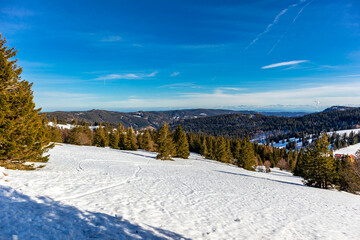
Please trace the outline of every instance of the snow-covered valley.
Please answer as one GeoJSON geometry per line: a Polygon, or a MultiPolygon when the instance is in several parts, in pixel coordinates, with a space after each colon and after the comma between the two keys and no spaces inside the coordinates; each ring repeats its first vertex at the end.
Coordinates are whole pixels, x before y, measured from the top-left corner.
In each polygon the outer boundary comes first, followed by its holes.
{"type": "Polygon", "coordinates": [[[156,153],[140,151],[122,151],[106,148],[66,145],[58,145],[50,151],[51,157],[46,167],[33,171],[21,171],[5,170],[6,175],[0,175],[0,239],[50,239],[82,239],[96,238],[101,239],[360,239],[360,197],[349,193],[312,188],[303,185],[300,178],[293,176],[289,173],[275,169],[270,173],[250,172],[237,167],[205,159],[197,154],[191,154],[190,159],[175,159],[175,161],[161,161],[155,159],[156,153]]]}

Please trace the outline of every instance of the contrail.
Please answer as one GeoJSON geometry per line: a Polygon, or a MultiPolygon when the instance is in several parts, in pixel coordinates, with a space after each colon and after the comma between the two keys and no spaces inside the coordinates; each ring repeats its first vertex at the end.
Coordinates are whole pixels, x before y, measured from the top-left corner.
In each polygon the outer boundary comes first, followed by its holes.
{"type": "Polygon", "coordinates": [[[293,20],[291,24],[287,29],[283,35],[279,38],[277,42],[276,42],[268,53],[268,55],[272,53],[272,52],[277,46],[285,36],[288,32],[293,24],[295,23],[297,19],[306,7],[311,4],[314,0],[312,0],[309,2],[301,8],[293,20]]]}
{"type": "Polygon", "coordinates": [[[255,39],[253,39],[250,43],[245,49],[246,50],[251,46],[257,42],[260,38],[263,35],[270,31],[273,26],[278,23],[279,20],[281,16],[285,14],[290,8],[295,7],[299,4],[305,1],[306,0],[302,0],[298,3],[297,3],[290,5],[286,8],[281,11],[277,14],[272,23],[269,24],[263,32],[257,35],[255,39]]]}
{"type": "Polygon", "coordinates": [[[304,9],[314,1],[315,0],[311,0],[311,1],[306,4],[306,5],[302,7],[296,16],[293,20],[293,24],[295,22],[304,9]]]}

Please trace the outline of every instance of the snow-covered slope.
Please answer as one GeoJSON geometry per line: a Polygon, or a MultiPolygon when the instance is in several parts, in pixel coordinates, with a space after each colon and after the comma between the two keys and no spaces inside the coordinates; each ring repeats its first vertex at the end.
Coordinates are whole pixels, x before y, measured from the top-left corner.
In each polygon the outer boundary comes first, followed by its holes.
{"type": "Polygon", "coordinates": [[[336,154],[338,154],[351,155],[349,154],[355,155],[355,154],[359,149],[360,151],[360,143],[352,145],[351,145],[347,147],[339,149],[333,152],[336,154]]]}
{"type": "Polygon", "coordinates": [[[205,159],[193,153],[189,160],[161,161],[155,159],[156,154],[141,151],[131,152],[92,147],[61,145],[51,150],[51,158],[46,167],[35,171],[6,171],[7,176],[0,179],[0,239],[8,239],[16,235],[20,239],[86,239],[90,238],[107,239],[289,239],[360,239],[360,197],[347,193],[307,187],[301,184],[301,179],[283,171],[275,170],[270,174],[246,171],[236,167],[205,159]]]}

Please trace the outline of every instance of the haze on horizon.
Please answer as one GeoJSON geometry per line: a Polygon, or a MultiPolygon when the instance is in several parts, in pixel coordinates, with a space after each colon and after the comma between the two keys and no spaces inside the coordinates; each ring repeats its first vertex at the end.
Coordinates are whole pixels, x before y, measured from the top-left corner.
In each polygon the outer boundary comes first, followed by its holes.
{"type": "Polygon", "coordinates": [[[360,106],[360,2],[355,0],[341,1],[311,0],[213,1],[75,1],[64,0],[60,2],[40,0],[33,1],[1,0],[0,11],[0,33],[7,38],[8,45],[18,49],[19,65],[23,67],[23,78],[34,83],[33,88],[37,107],[42,107],[43,111],[104,109],[121,111],[202,108],[218,108],[240,110],[279,111],[318,111],[333,105],[360,106]]]}

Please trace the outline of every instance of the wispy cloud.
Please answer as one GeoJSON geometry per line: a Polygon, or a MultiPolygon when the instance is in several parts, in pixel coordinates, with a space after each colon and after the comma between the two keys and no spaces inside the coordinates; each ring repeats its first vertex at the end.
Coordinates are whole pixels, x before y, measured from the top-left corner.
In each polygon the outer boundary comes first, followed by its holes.
{"type": "Polygon", "coordinates": [[[293,60],[295,61],[291,61],[276,63],[261,67],[261,69],[267,69],[279,67],[286,66],[296,65],[301,63],[308,62],[308,60],[293,60]]]}
{"type": "MultiPolygon", "coordinates": [[[[297,14],[294,18],[292,22],[288,28],[281,36],[273,46],[268,53],[269,54],[271,54],[273,51],[279,44],[286,35],[291,28],[291,27],[296,21],[306,7],[311,4],[314,0],[311,0],[300,9],[297,14]]],[[[299,3],[303,2],[306,2],[306,0],[304,0],[299,3]]]]}
{"type": "Polygon", "coordinates": [[[170,84],[159,86],[159,88],[168,88],[172,89],[185,88],[189,89],[190,88],[194,89],[197,88],[202,88],[202,87],[193,83],[173,83],[175,84],[170,84]]]}
{"type": "Polygon", "coordinates": [[[243,92],[239,93],[231,92],[225,92],[218,88],[208,93],[188,93],[173,97],[169,99],[153,98],[133,98],[125,100],[108,102],[104,105],[110,107],[115,105],[121,107],[126,107],[135,109],[158,108],[228,108],[234,109],[244,105],[249,106],[250,109],[261,108],[284,110],[292,109],[305,110],[317,110],[320,102],[322,107],[325,107],[338,104],[343,105],[359,105],[360,97],[357,93],[360,91],[360,84],[357,82],[347,83],[349,84],[326,84],[312,87],[292,88],[288,89],[274,90],[255,92],[243,92]]]}
{"type": "Polygon", "coordinates": [[[21,18],[31,16],[35,15],[34,14],[34,12],[30,10],[22,8],[4,8],[0,10],[0,12],[9,16],[21,18]]]}
{"type": "Polygon", "coordinates": [[[154,77],[157,75],[158,71],[154,71],[154,72],[148,74],[140,73],[135,73],[117,74],[110,74],[102,76],[99,77],[94,80],[112,80],[125,79],[129,80],[133,79],[133,80],[149,78],[154,77]]]}
{"type": "Polygon", "coordinates": [[[289,9],[290,8],[295,7],[299,4],[296,3],[296,4],[289,5],[288,7],[282,10],[277,14],[272,22],[268,25],[267,26],[264,31],[257,35],[249,44],[246,48],[245,50],[246,50],[258,41],[260,38],[261,37],[272,29],[273,26],[277,24],[281,16],[285,14],[289,9]]]}
{"type": "Polygon", "coordinates": [[[114,35],[112,36],[107,36],[100,39],[101,42],[116,42],[121,41],[123,40],[121,36],[118,36],[114,35]]]}
{"type": "MultiPolygon", "coordinates": [[[[314,0],[312,0],[310,1],[301,8],[293,20],[293,23],[295,23],[297,19],[306,7],[311,4],[314,0]]],[[[304,2],[306,1],[301,1],[304,2]]]]}
{"type": "Polygon", "coordinates": [[[174,77],[180,75],[180,72],[174,72],[169,75],[172,77],[174,77]]]}
{"type": "Polygon", "coordinates": [[[225,90],[230,91],[244,91],[249,89],[245,88],[231,87],[222,87],[218,88],[218,91],[225,91],[223,90],[227,91],[225,90]]]}

